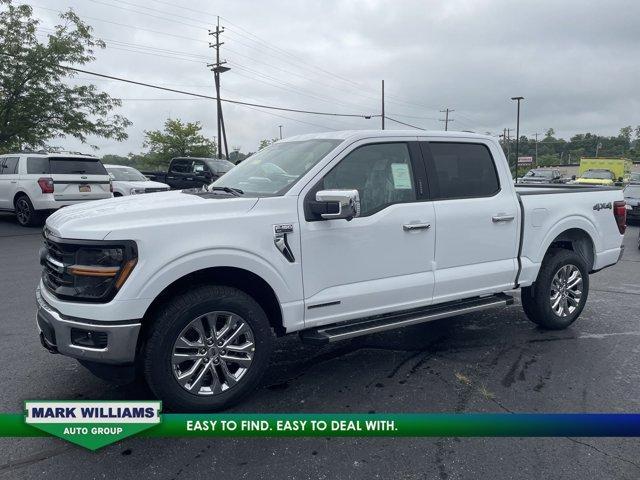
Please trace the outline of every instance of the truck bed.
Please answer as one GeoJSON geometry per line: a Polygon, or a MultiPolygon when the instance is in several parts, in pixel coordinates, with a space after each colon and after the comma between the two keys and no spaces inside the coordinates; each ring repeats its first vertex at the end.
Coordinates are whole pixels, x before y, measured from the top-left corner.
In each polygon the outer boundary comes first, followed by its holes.
{"type": "Polygon", "coordinates": [[[575,235],[584,237],[581,253],[587,258],[592,271],[598,270],[615,263],[619,258],[621,251],[620,233],[613,212],[613,203],[623,199],[622,191],[615,187],[598,187],[579,185],[516,185],[516,191],[521,209],[519,259],[520,267],[516,284],[527,286],[534,282],[547,249],[552,242],[558,241],[558,235],[575,235]],[[579,231],[586,232],[588,237],[579,231]],[[567,215],[569,209],[571,214],[567,215]]]}

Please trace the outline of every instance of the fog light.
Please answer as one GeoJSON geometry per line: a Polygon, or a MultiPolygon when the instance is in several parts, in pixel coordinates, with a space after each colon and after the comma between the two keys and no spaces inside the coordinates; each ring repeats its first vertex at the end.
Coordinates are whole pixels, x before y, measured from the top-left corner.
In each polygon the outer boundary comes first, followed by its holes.
{"type": "Polygon", "coordinates": [[[71,340],[72,344],[84,347],[105,349],[107,345],[107,332],[102,332],[72,328],[71,331],[71,340]]]}

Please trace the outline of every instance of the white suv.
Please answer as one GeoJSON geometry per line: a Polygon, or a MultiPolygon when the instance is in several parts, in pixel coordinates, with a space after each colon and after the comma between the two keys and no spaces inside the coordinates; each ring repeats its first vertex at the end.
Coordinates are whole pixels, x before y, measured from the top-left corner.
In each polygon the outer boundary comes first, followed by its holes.
{"type": "Polygon", "coordinates": [[[110,177],[98,158],[83,155],[31,153],[0,154],[0,210],[15,212],[19,223],[24,226],[36,226],[42,223],[47,214],[61,207],[92,200],[112,198],[110,177]]]}

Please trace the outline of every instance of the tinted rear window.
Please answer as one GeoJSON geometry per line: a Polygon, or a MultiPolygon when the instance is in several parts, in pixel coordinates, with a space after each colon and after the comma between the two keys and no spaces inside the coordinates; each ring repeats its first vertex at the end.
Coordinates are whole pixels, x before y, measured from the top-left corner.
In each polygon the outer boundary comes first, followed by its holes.
{"type": "Polygon", "coordinates": [[[433,157],[433,167],[429,170],[434,170],[429,172],[429,184],[432,190],[432,198],[437,199],[479,197],[493,196],[499,189],[499,182],[493,159],[487,147],[481,144],[459,143],[428,143],[433,157]]]}
{"type": "Polygon", "coordinates": [[[69,158],[50,158],[50,174],[74,174],[97,175],[107,175],[106,170],[101,162],[97,159],[69,158]]]}
{"type": "Polygon", "coordinates": [[[49,160],[47,157],[27,157],[27,174],[50,174],[49,160]]]}

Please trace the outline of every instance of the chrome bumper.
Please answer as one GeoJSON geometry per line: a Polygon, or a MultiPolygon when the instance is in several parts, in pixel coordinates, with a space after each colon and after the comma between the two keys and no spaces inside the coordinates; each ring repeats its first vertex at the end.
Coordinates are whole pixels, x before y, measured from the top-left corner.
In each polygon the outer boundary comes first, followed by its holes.
{"type": "Polygon", "coordinates": [[[83,360],[112,364],[131,364],[135,358],[137,341],[141,325],[140,321],[114,322],[105,322],[65,317],[47,303],[43,298],[38,287],[36,291],[37,313],[36,318],[41,341],[44,347],[52,353],[58,353],[83,360]],[[106,334],[106,345],[101,348],[79,345],[72,335],[72,329],[77,334],[89,333],[103,340],[106,334]]]}

